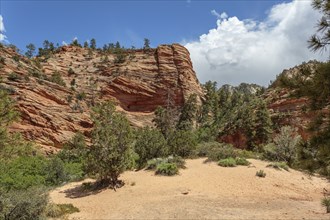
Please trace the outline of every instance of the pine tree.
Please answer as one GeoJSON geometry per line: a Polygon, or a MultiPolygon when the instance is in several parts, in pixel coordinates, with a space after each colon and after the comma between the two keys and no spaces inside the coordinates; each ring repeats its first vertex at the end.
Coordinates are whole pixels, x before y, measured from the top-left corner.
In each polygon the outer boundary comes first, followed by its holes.
{"type": "Polygon", "coordinates": [[[96,41],[93,37],[90,42],[90,48],[92,49],[96,49],[96,41]]]}
{"type": "Polygon", "coordinates": [[[24,54],[29,58],[33,57],[33,56],[35,53],[35,49],[36,49],[34,44],[31,43],[26,46],[27,50],[28,51],[24,54]]]}
{"type": "Polygon", "coordinates": [[[86,168],[88,173],[97,175],[100,184],[106,186],[110,185],[115,188],[121,182],[117,180],[119,176],[129,165],[132,142],[132,132],[128,121],[122,113],[115,112],[115,107],[113,103],[109,102],[97,106],[93,110],[92,119],[94,123],[94,128],[92,132],[92,144],[87,159],[87,164],[86,168]]]}
{"type": "Polygon", "coordinates": [[[181,111],[181,112],[177,126],[177,129],[182,130],[189,131],[193,129],[195,118],[196,120],[197,102],[196,98],[197,98],[196,94],[191,94],[193,95],[190,95],[186,102],[185,102],[181,111]]]}
{"type": "Polygon", "coordinates": [[[330,0],[313,0],[312,4],[313,8],[319,11],[323,14],[322,18],[319,21],[317,25],[318,28],[316,32],[320,34],[314,34],[310,39],[308,42],[309,44],[309,48],[314,51],[322,50],[326,50],[326,49],[330,44],[330,0]]]}

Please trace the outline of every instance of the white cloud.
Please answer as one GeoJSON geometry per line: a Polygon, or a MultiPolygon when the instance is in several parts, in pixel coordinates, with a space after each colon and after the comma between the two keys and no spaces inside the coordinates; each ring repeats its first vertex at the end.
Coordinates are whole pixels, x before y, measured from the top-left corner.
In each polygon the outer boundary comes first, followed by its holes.
{"type": "Polygon", "coordinates": [[[215,16],[219,19],[224,19],[228,18],[228,15],[224,12],[223,11],[220,15],[216,10],[212,10],[211,13],[211,14],[215,16]]]}
{"type": "Polygon", "coordinates": [[[4,33],[5,31],[5,27],[3,22],[3,18],[1,14],[0,17],[0,42],[3,41],[5,41],[6,37],[4,33]]]}
{"type": "Polygon", "coordinates": [[[291,67],[311,59],[326,60],[327,56],[309,51],[307,41],[311,35],[315,32],[315,25],[320,16],[318,12],[312,9],[309,1],[294,0],[293,2],[279,4],[272,7],[265,20],[261,21],[257,21],[250,19],[244,20],[240,20],[236,17],[229,17],[224,13],[220,14],[213,10],[210,12],[217,17],[217,28],[212,29],[206,34],[201,35],[199,41],[191,42],[184,44],[189,51],[196,71],[201,82],[209,80],[217,81],[219,85],[226,84],[231,84],[236,85],[242,82],[255,83],[266,85],[272,80],[284,69],[291,67]]]}

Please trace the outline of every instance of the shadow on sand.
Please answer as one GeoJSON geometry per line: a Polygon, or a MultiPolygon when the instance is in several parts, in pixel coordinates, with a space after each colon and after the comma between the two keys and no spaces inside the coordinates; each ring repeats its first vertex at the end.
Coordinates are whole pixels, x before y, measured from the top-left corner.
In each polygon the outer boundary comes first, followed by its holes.
{"type": "Polygon", "coordinates": [[[72,198],[72,199],[84,197],[97,194],[105,190],[110,189],[116,191],[116,189],[121,187],[124,186],[124,182],[120,181],[115,184],[111,184],[102,182],[85,182],[79,185],[74,187],[60,192],[61,193],[65,193],[67,198],[72,198]]]}

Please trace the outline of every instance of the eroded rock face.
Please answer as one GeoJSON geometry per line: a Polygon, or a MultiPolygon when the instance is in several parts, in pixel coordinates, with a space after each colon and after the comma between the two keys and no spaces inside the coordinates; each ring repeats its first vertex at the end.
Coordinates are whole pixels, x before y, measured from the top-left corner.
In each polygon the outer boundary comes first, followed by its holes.
{"type": "Polygon", "coordinates": [[[93,126],[90,117],[90,107],[96,103],[112,99],[118,104],[117,110],[125,113],[133,126],[139,126],[152,125],[153,112],[157,107],[166,105],[169,98],[178,106],[182,106],[190,94],[196,94],[200,105],[203,92],[192,66],[189,53],[184,47],[178,44],[162,45],[155,49],[144,50],[129,50],[123,51],[126,57],[123,63],[115,63],[116,55],[111,53],[106,54],[100,51],[71,46],[60,47],[49,59],[40,58],[31,60],[19,55],[12,48],[0,48],[0,56],[6,58],[0,70],[1,82],[1,87],[9,91],[12,97],[17,100],[17,107],[21,115],[21,120],[11,125],[11,130],[20,132],[28,139],[36,142],[48,151],[57,150],[78,131],[82,132],[88,137],[93,126]],[[62,78],[66,86],[61,86],[48,80],[55,74],[62,78]]]}

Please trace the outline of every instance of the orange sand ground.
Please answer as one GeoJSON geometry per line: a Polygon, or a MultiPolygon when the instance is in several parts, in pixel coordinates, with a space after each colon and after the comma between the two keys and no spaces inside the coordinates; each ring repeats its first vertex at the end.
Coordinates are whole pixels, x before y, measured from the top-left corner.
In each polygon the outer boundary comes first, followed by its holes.
{"type": "Polygon", "coordinates": [[[203,163],[205,159],[186,160],[186,169],[180,171],[179,175],[171,177],[157,176],[151,171],[126,172],[119,178],[125,181],[125,186],[116,191],[109,189],[90,195],[84,195],[78,190],[83,182],[70,183],[54,190],[50,194],[52,201],[56,203],[71,203],[81,210],[67,217],[70,219],[325,219],[330,220],[330,214],[325,214],[325,208],[321,206],[320,201],[323,196],[323,188],[329,189],[330,184],[327,180],[316,177],[311,177],[306,174],[294,170],[286,171],[281,171],[270,168],[266,168],[267,162],[256,160],[248,160],[252,163],[250,167],[242,166],[231,168],[220,167],[215,163],[203,163]],[[256,177],[255,172],[262,169],[267,173],[265,178],[256,177]]]}

